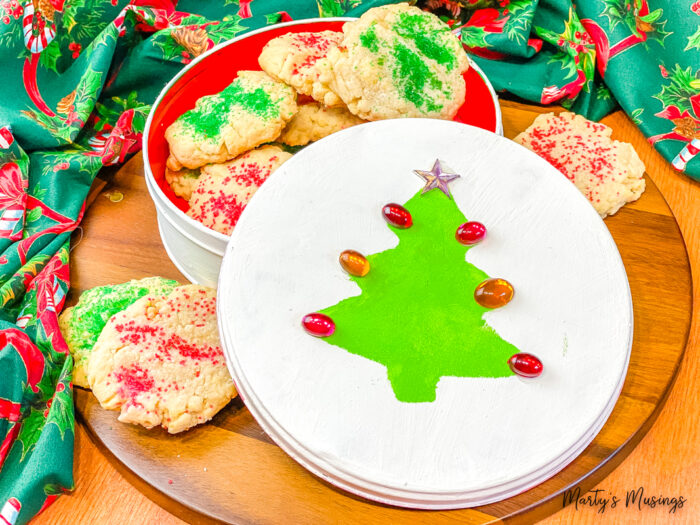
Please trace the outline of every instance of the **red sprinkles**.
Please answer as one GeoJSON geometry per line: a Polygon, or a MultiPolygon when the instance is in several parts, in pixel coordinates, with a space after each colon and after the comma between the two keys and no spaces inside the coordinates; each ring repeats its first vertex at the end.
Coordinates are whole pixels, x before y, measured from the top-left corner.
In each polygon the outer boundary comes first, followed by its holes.
{"type": "Polygon", "coordinates": [[[580,189],[591,202],[600,202],[598,195],[600,191],[599,187],[610,181],[614,182],[616,177],[619,173],[615,160],[616,149],[607,136],[601,135],[606,129],[605,125],[585,120],[585,127],[593,133],[583,135],[573,129],[572,122],[561,117],[557,116],[549,120],[547,128],[536,127],[528,131],[526,142],[530,149],[546,160],[573,182],[579,179],[591,181],[587,189],[580,189]]]}
{"type": "MultiPolygon", "coordinates": [[[[144,356],[138,362],[121,367],[112,373],[112,380],[119,385],[119,394],[130,405],[140,405],[139,396],[150,393],[158,395],[168,391],[178,391],[183,388],[173,381],[167,382],[153,378],[141,363],[147,363],[150,358],[162,362],[175,363],[183,367],[191,367],[194,377],[201,377],[198,363],[208,362],[214,365],[220,365],[224,362],[222,349],[219,345],[200,344],[194,343],[158,324],[145,324],[132,320],[124,322],[115,322],[114,327],[122,344],[138,348],[138,353],[144,356]]],[[[216,314],[216,299],[207,297],[205,291],[200,289],[193,295],[184,293],[176,299],[168,300],[158,306],[159,310],[148,317],[165,319],[186,312],[189,319],[195,318],[189,325],[196,330],[204,330],[216,314]]],[[[151,312],[155,305],[147,303],[143,312],[151,312]]]]}
{"type": "Polygon", "coordinates": [[[239,202],[237,195],[227,195],[222,192],[217,192],[209,191],[210,196],[206,202],[202,203],[201,208],[192,214],[193,218],[208,226],[213,225],[220,217],[224,227],[225,233],[229,234],[237,222],[246,204],[239,202]]]}
{"type": "Polygon", "coordinates": [[[114,373],[114,378],[120,385],[120,395],[124,398],[128,400],[134,401],[139,394],[147,393],[153,389],[155,382],[148,372],[142,368],[137,364],[133,364],[128,367],[118,369],[114,373]]]}
{"type": "Polygon", "coordinates": [[[314,66],[319,59],[325,57],[329,48],[336,42],[324,35],[313,33],[300,33],[294,35],[292,42],[291,40],[292,47],[307,54],[301,62],[295,64],[292,72],[295,76],[301,73],[307,73],[310,68],[314,66]]]}
{"type": "MultiPolygon", "coordinates": [[[[272,164],[270,161],[266,166],[262,166],[258,163],[252,161],[251,163],[247,163],[229,166],[229,171],[236,183],[242,186],[248,187],[252,186],[256,188],[260,186],[269,176],[272,170],[272,164]]],[[[231,180],[231,178],[224,180],[225,184],[231,180]]],[[[276,157],[269,159],[272,161],[276,160],[276,157]]]]}
{"type": "Polygon", "coordinates": [[[214,227],[215,223],[221,226],[218,230],[230,235],[248,201],[253,194],[265,181],[269,177],[273,170],[274,163],[280,159],[276,156],[272,156],[266,163],[254,162],[237,162],[228,166],[229,175],[221,180],[223,188],[211,189],[201,185],[193,192],[193,198],[200,204],[196,207],[191,208],[189,213],[191,217],[209,227],[214,227]],[[249,192],[241,192],[241,188],[249,188],[249,192]]]}
{"type": "Polygon", "coordinates": [[[132,320],[125,324],[117,325],[114,327],[117,332],[122,333],[120,337],[120,341],[126,344],[130,343],[136,345],[141,343],[146,339],[153,336],[162,331],[162,328],[157,326],[138,325],[132,320]]]}
{"type": "Polygon", "coordinates": [[[214,361],[214,358],[223,357],[223,353],[221,348],[217,346],[203,345],[198,345],[190,343],[176,334],[171,334],[167,341],[165,346],[171,350],[171,354],[174,352],[178,352],[181,356],[196,360],[210,360],[214,361]]]}

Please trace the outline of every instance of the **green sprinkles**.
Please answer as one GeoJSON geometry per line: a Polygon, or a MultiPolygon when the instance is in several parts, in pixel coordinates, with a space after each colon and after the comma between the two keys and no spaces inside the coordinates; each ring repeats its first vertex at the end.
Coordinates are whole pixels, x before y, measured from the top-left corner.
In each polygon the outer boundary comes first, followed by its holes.
{"type": "Polygon", "coordinates": [[[432,100],[430,96],[426,96],[425,89],[428,87],[439,90],[444,88],[439,78],[432,72],[419,55],[397,40],[394,44],[393,55],[396,62],[396,67],[392,72],[394,82],[401,91],[404,98],[414,104],[418,109],[422,109],[426,112],[439,112],[443,106],[432,100]]]}
{"type": "Polygon", "coordinates": [[[442,66],[449,72],[455,69],[458,63],[454,42],[447,26],[435,25],[432,15],[402,13],[398,17],[391,27],[396,36],[392,44],[387,46],[377,35],[377,25],[373,22],[359,37],[360,45],[373,53],[379,53],[375,63],[380,68],[387,64],[387,58],[391,57],[392,73],[393,82],[402,97],[413,104],[424,113],[440,112],[444,106],[432,99],[436,91],[449,98],[453,95],[449,85],[444,85],[437,74],[426,63],[426,58],[442,66]],[[426,93],[427,89],[434,93],[426,93]]]}
{"type": "Polygon", "coordinates": [[[431,16],[426,16],[418,14],[403,14],[398,17],[398,21],[393,26],[394,31],[400,36],[415,43],[417,49],[428,58],[434,60],[439,64],[445,66],[448,71],[453,70],[457,64],[457,59],[450,41],[448,28],[436,28],[432,22],[431,16]]]}
{"type": "Polygon", "coordinates": [[[204,97],[199,100],[194,109],[185,113],[178,119],[185,127],[199,135],[212,139],[218,137],[223,129],[228,123],[227,115],[235,108],[254,115],[266,121],[279,117],[280,113],[279,101],[274,100],[261,86],[251,91],[247,90],[240,78],[238,78],[219,94],[204,97]]]}
{"type": "Polygon", "coordinates": [[[360,42],[362,46],[366,48],[375,53],[379,51],[379,44],[380,42],[376,34],[376,27],[375,23],[372,23],[367,30],[360,34],[360,42]]]}

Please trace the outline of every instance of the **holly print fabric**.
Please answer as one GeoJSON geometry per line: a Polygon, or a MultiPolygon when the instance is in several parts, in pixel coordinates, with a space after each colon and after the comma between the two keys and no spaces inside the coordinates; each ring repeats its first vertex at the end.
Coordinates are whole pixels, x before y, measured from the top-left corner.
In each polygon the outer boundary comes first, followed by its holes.
{"type": "Polygon", "coordinates": [[[526,100],[543,104],[557,103],[596,121],[619,105],[643,132],[653,146],[678,170],[700,181],[700,98],[700,0],[579,0],[575,2],[568,0],[421,0],[419,4],[431,9],[461,34],[463,43],[497,90],[526,100]]]}
{"type": "Polygon", "coordinates": [[[4,75],[0,93],[0,349],[0,523],[25,523],[61,494],[72,489],[74,415],[71,377],[73,362],[56,322],[69,288],[69,237],[83,216],[85,200],[94,177],[103,166],[121,163],[141,148],[141,137],[150,106],[162,88],[182,67],[217,44],[254,29],[292,19],[359,14],[383,1],[287,1],[273,0],[239,1],[101,0],[40,0],[26,2],[0,0],[0,69],[4,75]]]}
{"type": "MultiPolygon", "coordinates": [[[[0,369],[0,516],[9,523],[24,523],[62,493],[73,488],[72,469],[74,422],[71,375],[73,363],[56,323],[69,286],[69,234],[78,227],[92,180],[102,167],[121,163],[141,148],[141,137],[150,107],[160,90],[183,66],[221,42],[271,24],[319,16],[359,16],[371,7],[394,2],[385,0],[106,0],[0,0],[0,69],[3,75],[0,103],[0,369]]],[[[417,5],[435,11],[459,34],[472,56],[499,90],[537,103],[559,103],[595,119],[620,104],[664,156],[695,179],[700,174],[700,106],[700,1],[606,0],[556,0],[420,0],[417,5]]]]}

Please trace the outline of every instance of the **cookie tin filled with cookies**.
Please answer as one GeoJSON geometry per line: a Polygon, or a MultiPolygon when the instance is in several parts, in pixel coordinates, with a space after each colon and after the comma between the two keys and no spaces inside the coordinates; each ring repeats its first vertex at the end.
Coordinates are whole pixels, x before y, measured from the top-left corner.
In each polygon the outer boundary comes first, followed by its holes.
{"type": "Polygon", "coordinates": [[[215,47],[191,62],[163,89],[149,116],[144,135],[144,158],[147,186],[156,208],[160,235],[168,255],[181,272],[194,283],[216,286],[221,261],[231,234],[246,205],[270,174],[305,146],[338,131],[370,121],[404,117],[437,118],[467,123],[501,134],[501,116],[495,92],[477,66],[470,62],[447,27],[434,16],[408,6],[393,19],[375,22],[364,19],[332,18],[300,20],[255,31],[215,47]],[[416,25],[422,25],[444,52],[433,57],[432,48],[414,40],[416,25]],[[383,92],[392,93],[379,104],[371,88],[379,77],[384,79],[383,92]],[[424,75],[409,74],[408,61],[423,71],[424,75]],[[430,86],[440,82],[442,90],[422,90],[420,83],[430,86]],[[394,32],[401,37],[399,46],[394,45],[394,32]],[[356,69],[355,62],[368,65],[356,69]]]}

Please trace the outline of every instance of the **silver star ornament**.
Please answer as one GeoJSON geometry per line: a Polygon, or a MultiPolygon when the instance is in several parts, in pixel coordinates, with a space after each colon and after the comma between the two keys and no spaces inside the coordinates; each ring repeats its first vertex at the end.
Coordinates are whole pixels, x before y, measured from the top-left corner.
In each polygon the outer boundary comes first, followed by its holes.
{"type": "Polygon", "coordinates": [[[442,191],[448,198],[452,198],[448,183],[460,177],[460,175],[452,171],[444,162],[439,159],[437,159],[430,171],[420,170],[413,170],[416,174],[422,178],[426,183],[421,193],[423,194],[436,188],[442,191]]]}

